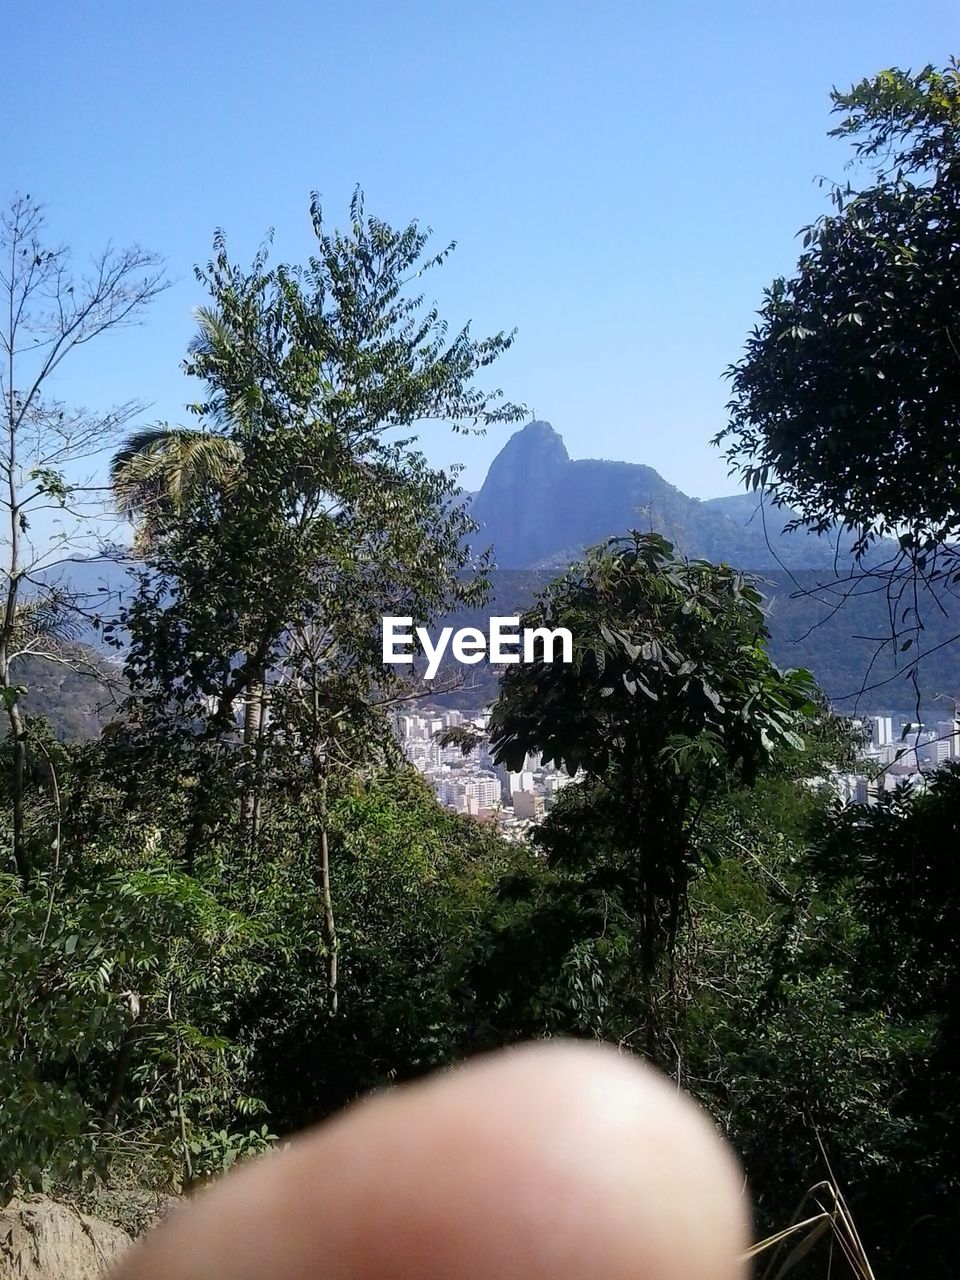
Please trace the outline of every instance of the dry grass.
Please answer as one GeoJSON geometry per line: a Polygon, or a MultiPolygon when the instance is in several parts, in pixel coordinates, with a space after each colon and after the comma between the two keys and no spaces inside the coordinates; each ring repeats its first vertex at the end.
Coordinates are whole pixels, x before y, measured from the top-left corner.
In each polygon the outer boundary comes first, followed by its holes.
{"type": "Polygon", "coordinates": [[[747,1251],[745,1258],[752,1259],[769,1252],[769,1260],[760,1280],[778,1280],[804,1259],[822,1238],[829,1237],[828,1276],[832,1276],[834,1262],[838,1255],[844,1259],[856,1280],[875,1280],[875,1276],[845,1200],[832,1176],[812,1187],[805,1195],[788,1227],[756,1243],[747,1251]]]}

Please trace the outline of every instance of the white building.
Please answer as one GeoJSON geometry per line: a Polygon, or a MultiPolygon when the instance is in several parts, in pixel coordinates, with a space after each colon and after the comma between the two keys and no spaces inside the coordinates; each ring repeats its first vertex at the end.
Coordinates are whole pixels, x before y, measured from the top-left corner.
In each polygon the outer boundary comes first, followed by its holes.
{"type": "Polygon", "coordinates": [[[894,739],[892,717],[888,716],[870,716],[871,726],[871,741],[874,747],[883,747],[893,743],[894,739]]]}
{"type": "Polygon", "coordinates": [[[534,786],[533,771],[525,770],[518,773],[512,772],[509,775],[509,786],[511,797],[518,792],[533,792],[534,786]]]}
{"type": "Polygon", "coordinates": [[[543,796],[535,794],[531,791],[519,791],[514,794],[513,805],[515,816],[519,818],[536,820],[544,816],[545,802],[543,796]]]}
{"type": "Polygon", "coordinates": [[[946,754],[943,759],[960,760],[960,720],[955,719],[938,722],[936,729],[936,737],[946,745],[946,754]]]}
{"type": "Polygon", "coordinates": [[[499,780],[492,776],[477,776],[466,779],[463,783],[464,796],[475,799],[479,808],[494,809],[500,804],[501,796],[501,789],[499,780]]]}

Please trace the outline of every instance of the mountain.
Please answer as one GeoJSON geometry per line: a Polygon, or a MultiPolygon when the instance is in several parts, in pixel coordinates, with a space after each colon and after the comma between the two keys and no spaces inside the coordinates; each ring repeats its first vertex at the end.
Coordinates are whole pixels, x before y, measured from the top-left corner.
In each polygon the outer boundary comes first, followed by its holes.
{"type": "MultiPolygon", "coordinates": [[[[585,547],[632,528],[663,533],[684,555],[726,562],[757,575],[765,600],[772,656],[782,666],[808,666],[838,709],[862,714],[883,711],[916,715],[918,694],[908,676],[911,663],[893,646],[880,644],[889,633],[888,600],[883,592],[860,591],[836,608],[850,586],[842,581],[851,568],[851,535],[842,531],[820,537],[803,530],[783,532],[792,514],[763,503],[761,493],[741,493],[705,501],[690,498],[648,466],[616,461],[571,459],[560,435],[545,421],[533,421],[512,436],[494,460],[480,491],[469,498],[469,512],[478,523],[477,548],[492,545],[499,572],[493,576],[493,598],[483,612],[510,616],[528,605],[549,575],[577,558],[585,547]]],[[[918,598],[925,628],[921,648],[925,655],[919,665],[920,702],[924,714],[937,715],[960,690],[957,655],[960,632],[960,605],[955,598],[939,599],[922,589],[918,598]]],[[[870,555],[882,562],[892,548],[882,543],[870,555]]]]}
{"type": "Polygon", "coordinates": [[[577,557],[584,547],[632,528],[663,533],[686,555],[731,563],[748,570],[829,568],[835,562],[836,538],[799,531],[782,533],[790,513],[761,507],[761,495],[745,493],[703,502],[686,495],[649,466],[617,461],[571,459],[561,437],[547,421],[533,421],[514,434],[495,458],[480,491],[470,498],[470,515],[480,524],[477,545],[493,544],[497,566],[503,569],[559,567],[577,557]]]}
{"type": "MultiPolygon", "coordinates": [[[[122,674],[118,667],[105,662],[101,653],[87,646],[74,646],[60,653],[61,661],[53,662],[34,657],[24,658],[15,665],[16,678],[28,689],[22,704],[28,715],[42,715],[48,720],[55,734],[64,742],[98,737],[104,725],[115,716],[126,689],[122,674]]],[[[6,728],[0,725],[0,736],[6,728]]]]}
{"type": "MultiPolygon", "coordinates": [[[[136,584],[134,565],[105,557],[75,557],[69,557],[36,572],[23,587],[23,599],[50,596],[61,601],[71,628],[69,638],[61,637],[55,645],[57,660],[27,655],[17,659],[14,669],[17,681],[27,688],[23,707],[29,715],[44,715],[59,738],[68,741],[97,737],[105,724],[114,717],[127,690],[116,648],[105,643],[100,624],[117,619],[123,605],[131,600],[136,584]]],[[[0,723],[0,737],[6,730],[0,723]]]]}
{"type": "MultiPolygon", "coordinates": [[[[556,572],[577,558],[584,547],[633,528],[663,532],[684,554],[730,563],[758,576],[765,599],[772,656],[781,666],[808,666],[838,708],[847,711],[916,714],[916,691],[907,679],[900,654],[889,646],[878,655],[878,641],[889,632],[888,603],[883,592],[861,592],[836,609],[843,582],[838,583],[837,537],[781,532],[789,513],[762,506],[761,495],[746,492],[701,502],[686,495],[649,467],[625,462],[571,459],[560,435],[547,422],[534,421],[513,435],[495,458],[479,493],[463,496],[481,529],[475,539],[479,548],[492,544],[500,571],[493,575],[491,599],[482,608],[462,611],[442,621],[450,625],[486,627],[489,616],[512,616],[526,608],[556,572]]],[[[920,671],[923,714],[935,717],[960,689],[956,636],[960,636],[960,606],[951,599],[943,611],[936,600],[921,592],[921,609],[925,622],[920,671]]],[[[63,561],[44,576],[78,594],[87,612],[113,619],[136,588],[135,564],[78,558],[63,561]]],[[[52,714],[67,737],[94,733],[104,714],[102,688],[81,691],[82,677],[67,683],[38,670],[30,681],[33,710],[52,714]]],[[[475,707],[495,696],[497,673],[485,664],[472,669],[469,686],[451,698],[459,705],[475,707]]],[[[100,649],[103,637],[90,626],[78,639],[100,649]]],[[[850,537],[839,537],[841,553],[849,548],[850,537]]]]}

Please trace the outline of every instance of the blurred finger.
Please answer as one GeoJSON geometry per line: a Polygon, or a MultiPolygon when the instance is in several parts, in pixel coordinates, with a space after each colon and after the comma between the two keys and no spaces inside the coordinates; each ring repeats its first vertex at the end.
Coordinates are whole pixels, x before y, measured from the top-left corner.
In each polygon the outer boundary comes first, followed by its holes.
{"type": "Polygon", "coordinates": [[[654,1073],[607,1048],[555,1043],[507,1051],[359,1104],[295,1143],[288,1152],[253,1162],[197,1197],[131,1253],[117,1280],[280,1280],[315,1277],[319,1280],[676,1280],[737,1280],[746,1239],[747,1213],[734,1160],[701,1113],[654,1073]]]}

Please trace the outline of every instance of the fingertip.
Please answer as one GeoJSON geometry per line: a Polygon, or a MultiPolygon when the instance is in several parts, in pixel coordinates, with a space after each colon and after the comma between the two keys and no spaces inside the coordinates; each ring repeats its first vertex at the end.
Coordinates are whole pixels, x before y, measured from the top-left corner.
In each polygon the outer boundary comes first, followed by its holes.
{"type": "Polygon", "coordinates": [[[527,1044],[481,1058],[448,1074],[449,1106],[459,1111],[461,1141],[473,1134],[478,1160],[502,1167],[508,1134],[514,1135],[514,1158],[523,1157],[511,1175],[521,1187],[537,1181],[543,1211],[539,1229],[544,1237],[553,1229],[559,1270],[553,1274],[579,1280],[574,1239],[579,1230],[591,1242],[596,1270],[584,1269],[583,1275],[720,1280],[740,1276],[752,1224],[744,1177],[735,1155],[705,1111],[665,1076],[634,1055],[607,1045],[573,1040],[527,1044]],[[483,1130],[478,1132],[477,1115],[484,1114],[483,1130]],[[552,1191],[553,1211],[544,1209],[552,1191]]]}
{"type": "Polygon", "coordinates": [[[631,1057],[590,1044],[562,1043],[527,1046],[481,1058],[420,1083],[369,1099],[294,1144],[289,1152],[249,1166],[197,1201],[142,1251],[121,1280],[243,1280],[264,1275],[348,1280],[555,1280],[736,1280],[746,1240],[748,1214],[735,1161],[703,1113],[666,1080],[631,1057]]]}

